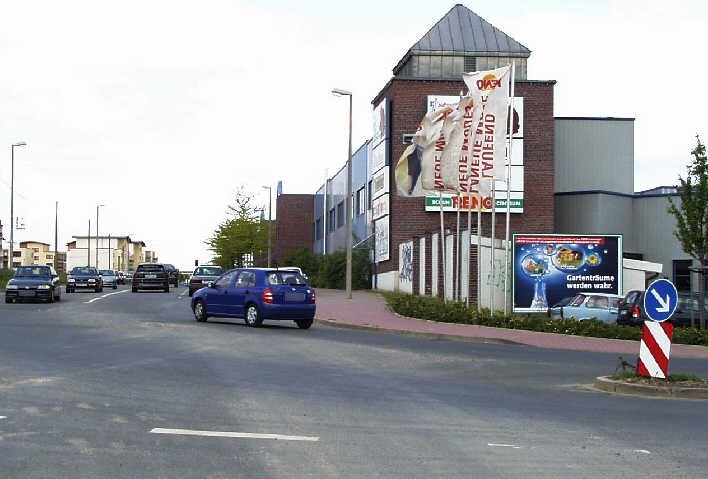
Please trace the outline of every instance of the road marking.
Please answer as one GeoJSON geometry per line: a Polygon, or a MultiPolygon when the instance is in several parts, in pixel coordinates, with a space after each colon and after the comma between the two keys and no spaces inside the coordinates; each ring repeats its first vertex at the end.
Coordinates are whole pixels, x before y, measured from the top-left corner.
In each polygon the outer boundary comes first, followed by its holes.
{"type": "Polygon", "coordinates": [[[129,290],[125,289],[127,290],[123,290],[105,294],[99,297],[91,299],[91,300],[84,302],[85,304],[89,304],[95,301],[108,297],[112,295],[125,293],[129,291],[129,290]]]}
{"type": "Polygon", "coordinates": [[[5,419],[8,417],[4,416],[0,416],[0,419],[5,419]]]}
{"type": "Polygon", "coordinates": [[[647,450],[641,449],[635,449],[634,452],[638,453],[647,454],[651,454],[651,452],[647,450]]]}
{"type": "Polygon", "coordinates": [[[187,435],[213,437],[241,438],[256,439],[267,439],[314,442],[319,441],[319,437],[311,436],[297,436],[274,434],[264,434],[237,432],[211,431],[178,429],[153,428],[150,433],[160,434],[187,435]]]}
{"type": "Polygon", "coordinates": [[[504,444],[492,443],[488,443],[488,446],[491,447],[506,447],[516,449],[521,449],[521,446],[510,444],[504,444]]]}

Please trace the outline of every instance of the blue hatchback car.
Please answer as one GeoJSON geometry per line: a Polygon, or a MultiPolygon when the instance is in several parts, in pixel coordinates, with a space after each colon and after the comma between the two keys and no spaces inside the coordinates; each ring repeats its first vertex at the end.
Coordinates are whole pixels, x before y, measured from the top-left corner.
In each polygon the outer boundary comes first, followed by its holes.
{"type": "Polygon", "coordinates": [[[296,271],[273,268],[236,268],[223,273],[219,278],[194,293],[191,300],[191,306],[195,319],[201,322],[206,321],[208,317],[222,317],[243,318],[246,324],[252,327],[259,327],[264,320],[293,320],[300,329],[308,329],[312,325],[316,309],[316,291],[309,285],[304,277],[296,271]]]}

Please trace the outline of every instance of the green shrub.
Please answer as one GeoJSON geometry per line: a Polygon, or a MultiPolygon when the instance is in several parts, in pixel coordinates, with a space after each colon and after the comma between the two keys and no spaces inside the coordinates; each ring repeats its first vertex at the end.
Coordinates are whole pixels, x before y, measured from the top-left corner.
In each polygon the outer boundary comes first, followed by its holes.
{"type": "Polygon", "coordinates": [[[12,271],[8,269],[0,269],[0,289],[5,289],[7,282],[11,279],[13,275],[13,271],[12,271]]]}
{"type": "MultiPolygon", "coordinates": [[[[530,314],[526,315],[512,314],[506,315],[497,311],[491,313],[489,309],[484,308],[478,313],[476,305],[472,304],[468,307],[465,303],[448,301],[435,297],[422,296],[388,292],[382,292],[390,308],[397,313],[405,316],[436,321],[479,325],[493,327],[593,337],[634,340],[641,340],[642,328],[607,323],[597,320],[577,321],[573,319],[552,319],[543,314],[530,314]]],[[[693,328],[674,328],[673,342],[679,344],[708,345],[708,330],[701,330],[693,328]]]]}
{"type": "MultiPolygon", "coordinates": [[[[283,265],[288,266],[299,266],[309,278],[311,284],[316,287],[331,289],[346,289],[346,250],[339,250],[327,255],[316,254],[304,249],[285,255],[283,265]]],[[[354,248],[352,252],[352,289],[369,289],[371,282],[369,254],[367,249],[354,248]]]]}

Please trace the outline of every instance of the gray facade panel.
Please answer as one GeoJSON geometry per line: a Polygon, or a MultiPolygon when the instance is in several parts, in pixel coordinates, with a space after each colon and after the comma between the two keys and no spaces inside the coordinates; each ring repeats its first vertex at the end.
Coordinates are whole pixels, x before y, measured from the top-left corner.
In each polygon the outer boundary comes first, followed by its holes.
{"type": "Polygon", "coordinates": [[[634,190],[634,119],[588,118],[555,118],[555,169],[554,188],[555,192],[589,191],[593,190],[632,194],[634,190]]]}

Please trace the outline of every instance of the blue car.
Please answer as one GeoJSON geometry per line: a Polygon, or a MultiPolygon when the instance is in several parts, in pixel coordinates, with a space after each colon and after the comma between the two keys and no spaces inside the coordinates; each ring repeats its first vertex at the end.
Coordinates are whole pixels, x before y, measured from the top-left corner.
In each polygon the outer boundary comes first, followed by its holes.
{"type": "Polygon", "coordinates": [[[206,321],[208,317],[242,318],[248,326],[257,327],[265,320],[293,320],[301,330],[311,328],[315,314],[316,306],[315,290],[309,285],[304,277],[296,271],[273,268],[236,268],[223,273],[219,278],[194,293],[191,300],[191,306],[195,319],[200,322],[206,321]]]}
{"type": "Polygon", "coordinates": [[[60,301],[61,297],[61,289],[59,283],[59,277],[53,267],[49,266],[33,265],[35,266],[21,266],[17,268],[13,277],[6,285],[5,302],[10,303],[27,300],[37,300],[49,302],[60,301]]]}
{"type": "Polygon", "coordinates": [[[595,293],[579,293],[571,299],[567,305],[561,307],[557,310],[551,309],[551,318],[556,319],[574,319],[578,321],[582,321],[592,319],[596,319],[606,323],[612,324],[617,323],[619,302],[623,297],[615,294],[595,293]]]}

